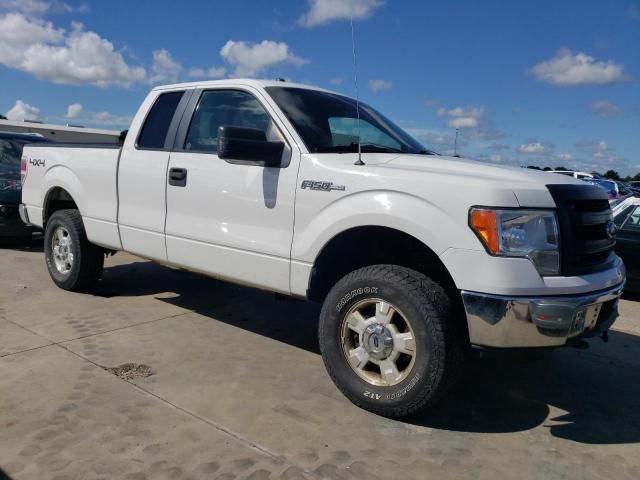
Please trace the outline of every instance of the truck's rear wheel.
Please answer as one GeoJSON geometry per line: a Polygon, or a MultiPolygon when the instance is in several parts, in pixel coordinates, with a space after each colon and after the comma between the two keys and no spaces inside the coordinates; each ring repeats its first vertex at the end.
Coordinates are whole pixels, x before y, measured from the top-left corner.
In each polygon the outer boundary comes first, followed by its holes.
{"type": "Polygon", "coordinates": [[[100,277],[103,269],[104,251],[101,247],[91,244],[87,239],[80,213],[76,210],[67,209],[57,211],[50,217],[47,223],[44,237],[45,259],[50,276],[59,287],[66,290],[81,291],[94,285],[100,277]]]}
{"type": "Polygon", "coordinates": [[[393,265],[376,265],[352,272],[339,281],[329,293],[322,308],[319,332],[320,346],[325,365],[334,383],[354,404],[378,414],[391,417],[407,416],[435,403],[451,385],[460,369],[464,356],[464,338],[456,327],[451,301],[442,287],[417,271],[393,265]]]}

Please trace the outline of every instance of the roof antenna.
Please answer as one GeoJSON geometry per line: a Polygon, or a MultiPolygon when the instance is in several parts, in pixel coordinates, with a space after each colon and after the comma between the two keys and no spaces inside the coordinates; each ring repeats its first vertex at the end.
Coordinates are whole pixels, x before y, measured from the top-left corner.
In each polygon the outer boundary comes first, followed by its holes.
{"type": "Polygon", "coordinates": [[[365,165],[361,157],[361,134],[360,123],[359,100],[358,84],[357,69],[357,61],[356,52],[355,37],[353,21],[353,12],[351,12],[350,19],[351,33],[353,56],[354,80],[355,85],[356,101],[357,122],[358,138],[358,158],[354,165],[365,165]]]}

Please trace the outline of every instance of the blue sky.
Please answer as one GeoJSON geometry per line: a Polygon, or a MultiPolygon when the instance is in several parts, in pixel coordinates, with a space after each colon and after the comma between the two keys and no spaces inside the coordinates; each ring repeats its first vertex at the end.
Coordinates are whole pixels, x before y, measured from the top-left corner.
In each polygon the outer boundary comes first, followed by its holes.
{"type": "Polygon", "coordinates": [[[232,2],[192,1],[142,1],[76,2],[72,0],[0,0],[0,111],[12,118],[35,118],[55,123],[70,123],[124,129],[152,84],[241,75],[264,78],[280,77],[330,88],[352,96],[354,92],[349,12],[354,12],[361,98],[400,124],[428,147],[444,153],[451,153],[456,126],[459,130],[459,153],[479,160],[516,165],[561,165],[588,170],[613,168],[626,175],[640,172],[640,0],[578,0],[522,2],[458,0],[454,2],[406,0],[310,0],[286,1],[236,0],[232,2]]]}

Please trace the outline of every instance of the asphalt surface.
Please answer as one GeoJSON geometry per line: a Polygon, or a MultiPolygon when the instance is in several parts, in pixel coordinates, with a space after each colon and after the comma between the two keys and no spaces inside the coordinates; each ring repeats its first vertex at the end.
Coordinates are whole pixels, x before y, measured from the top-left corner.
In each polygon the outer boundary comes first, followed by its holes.
{"type": "Polygon", "coordinates": [[[69,293],[55,288],[46,271],[40,245],[36,242],[28,248],[0,248],[0,469],[12,479],[301,479],[549,479],[640,479],[640,302],[633,298],[621,301],[621,316],[606,345],[597,338],[589,350],[563,349],[540,361],[510,356],[477,359],[469,363],[461,383],[438,408],[402,421],[388,420],[360,410],[342,396],[327,377],[319,355],[316,335],[318,307],[165,267],[123,253],[109,259],[100,285],[90,294],[69,293]]]}

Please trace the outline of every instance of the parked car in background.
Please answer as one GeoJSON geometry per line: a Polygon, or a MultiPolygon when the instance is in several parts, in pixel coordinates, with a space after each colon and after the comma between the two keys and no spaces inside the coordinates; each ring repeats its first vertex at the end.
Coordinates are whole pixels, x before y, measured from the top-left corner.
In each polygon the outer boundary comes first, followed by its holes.
{"type": "Polygon", "coordinates": [[[18,237],[26,237],[31,234],[32,228],[24,224],[20,219],[18,209],[21,199],[21,159],[24,144],[48,142],[42,135],[10,132],[0,132],[0,241],[18,237]]]}
{"type": "Polygon", "coordinates": [[[590,173],[578,171],[562,170],[552,170],[548,172],[551,173],[555,173],[573,177],[574,178],[583,180],[597,178],[595,175],[590,173]]]}
{"type": "Polygon", "coordinates": [[[640,182],[636,181],[630,181],[632,182],[627,182],[625,185],[631,190],[632,194],[636,197],[640,197],[640,182]]]}
{"type": "Polygon", "coordinates": [[[633,192],[623,182],[619,182],[607,179],[602,179],[594,178],[592,179],[585,179],[586,182],[599,187],[605,190],[612,207],[618,204],[623,200],[629,197],[633,196],[633,192]]]}
{"type": "Polygon", "coordinates": [[[618,188],[614,181],[608,180],[597,179],[587,179],[586,182],[604,189],[607,194],[608,198],[610,201],[618,199],[618,188]]]}
{"type": "Polygon", "coordinates": [[[640,198],[632,197],[624,200],[613,209],[614,221],[617,228],[616,243],[615,251],[623,260],[627,268],[627,281],[626,290],[636,291],[640,291],[640,198]]]}

